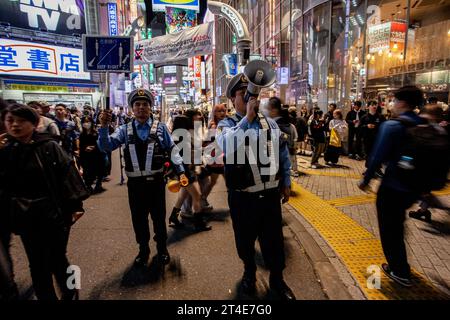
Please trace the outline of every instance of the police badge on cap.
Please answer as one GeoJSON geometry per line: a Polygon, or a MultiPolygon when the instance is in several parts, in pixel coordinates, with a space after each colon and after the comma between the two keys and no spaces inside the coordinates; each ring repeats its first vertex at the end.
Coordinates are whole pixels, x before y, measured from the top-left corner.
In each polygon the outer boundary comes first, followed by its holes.
{"type": "Polygon", "coordinates": [[[229,83],[226,90],[226,95],[228,99],[230,99],[234,96],[236,91],[240,89],[245,88],[246,89],[248,85],[248,81],[244,74],[243,73],[239,73],[232,78],[229,83]]]}
{"type": "Polygon", "coordinates": [[[147,89],[139,88],[141,89],[137,89],[131,92],[128,97],[128,103],[130,107],[132,107],[135,101],[138,100],[144,100],[148,101],[151,105],[152,106],[154,106],[154,100],[153,96],[150,91],[146,90],[147,89]]]}

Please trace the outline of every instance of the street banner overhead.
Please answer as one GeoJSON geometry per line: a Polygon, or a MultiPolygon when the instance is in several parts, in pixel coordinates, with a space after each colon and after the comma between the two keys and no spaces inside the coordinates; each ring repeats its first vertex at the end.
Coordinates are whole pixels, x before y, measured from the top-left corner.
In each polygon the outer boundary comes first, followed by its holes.
{"type": "Polygon", "coordinates": [[[135,48],[135,64],[161,63],[180,60],[196,56],[207,55],[213,53],[213,23],[208,23],[176,33],[157,37],[151,39],[138,42],[135,48]]]}

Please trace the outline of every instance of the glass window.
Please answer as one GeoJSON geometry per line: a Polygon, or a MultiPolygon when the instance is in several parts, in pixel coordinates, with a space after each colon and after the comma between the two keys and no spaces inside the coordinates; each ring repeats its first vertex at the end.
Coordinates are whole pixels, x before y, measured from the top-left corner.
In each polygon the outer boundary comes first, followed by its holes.
{"type": "Polygon", "coordinates": [[[291,0],[284,0],[281,5],[281,12],[280,17],[281,15],[281,29],[284,29],[289,26],[291,14],[290,13],[290,8],[291,0]]]}
{"type": "Polygon", "coordinates": [[[274,34],[278,34],[280,31],[281,21],[281,17],[280,6],[277,6],[274,11],[274,19],[273,17],[274,25],[274,34]]]}
{"type": "Polygon", "coordinates": [[[264,21],[264,33],[265,31],[264,39],[266,40],[271,36],[272,36],[271,32],[271,28],[270,17],[269,15],[264,21]]]}
{"type": "Polygon", "coordinates": [[[330,7],[329,3],[325,3],[309,11],[304,17],[304,37],[303,56],[305,64],[303,71],[304,78],[308,79],[308,83],[310,89],[306,98],[311,107],[316,105],[326,112],[328,103],[327,98],[328,56],[328,52],[330,32],[329,28],[330,18],[330,7]]]}

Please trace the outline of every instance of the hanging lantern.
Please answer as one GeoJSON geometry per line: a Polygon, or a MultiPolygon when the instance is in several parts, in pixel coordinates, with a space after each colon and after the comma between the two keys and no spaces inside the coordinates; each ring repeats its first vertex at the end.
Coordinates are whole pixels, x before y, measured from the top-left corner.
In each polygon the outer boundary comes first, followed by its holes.
{"type": "Polygon", "coordinates": [[[393,51],[396,51],[398,48],[398,46],[397,42],[394,42],[393,49],[393,51]]]}

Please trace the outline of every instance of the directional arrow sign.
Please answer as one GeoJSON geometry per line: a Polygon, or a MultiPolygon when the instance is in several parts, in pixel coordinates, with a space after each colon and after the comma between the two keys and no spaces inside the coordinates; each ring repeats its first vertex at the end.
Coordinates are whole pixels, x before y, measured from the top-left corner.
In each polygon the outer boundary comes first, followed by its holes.
{"type": "Polygon", "coordinates": [[[128,73],[133,72],[133,58],[132,60],[134,50],[133,37],[123,36],[97,36],[83,35],[84,72],[107,72],[128,73]]]}

